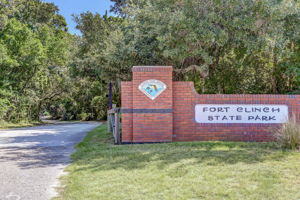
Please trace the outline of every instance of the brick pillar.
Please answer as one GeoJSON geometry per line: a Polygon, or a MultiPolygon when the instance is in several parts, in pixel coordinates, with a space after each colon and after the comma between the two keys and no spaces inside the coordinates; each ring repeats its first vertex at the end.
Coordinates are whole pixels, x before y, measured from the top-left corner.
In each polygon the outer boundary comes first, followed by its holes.
{"type": "Polygon", "coordinates": [[[122,115],[122,134],[121,139],[122,143],[131,143],[133,138],[132,127],[133,129],[132,116],[133,113],[131,112],[132,108],[132,82],[122,82],[121,85],[121,95],[122,115]]]}
{"type": "Polygon", "coordinates": [[[132,105],[125,101],[130,100],[129,93],[124,90],[129,87],[122,83],[122,104],[122,109],[123,113],[122,118],[123,122],[122,127],[122,142],[128,142],[131,138],[133,143],[154,142],[171,142],[173,134],[173,106],[172,85],[173,87],[172,78],[172,74],[173,68],[169,66],[136,66],[131,70],[133,71],[132,92],[132,105]],[[149,80],[160,81],[166,85],[166,89],[157,97],[151,100],[151,96],[144,94],[139,88],[140,84],[149,80]],[[130,124],[132,121],[132,129],[130,129],[130,124]]]}

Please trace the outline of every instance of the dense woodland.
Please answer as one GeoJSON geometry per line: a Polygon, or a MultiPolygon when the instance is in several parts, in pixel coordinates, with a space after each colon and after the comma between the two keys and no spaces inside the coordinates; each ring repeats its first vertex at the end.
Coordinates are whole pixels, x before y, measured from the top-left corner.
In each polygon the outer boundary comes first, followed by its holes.
{"type": "Polygon", "coordinates": [[[247,94],[300,94],[300,2],[295,0],[137,0],[112,0],[115,4],[105,16],[88,12],[73,16],[82,35],[76,36],[69,33],[65,19],[59,13],[59,8],[51,3],[46,3],[40,0],[0,0],[0,120],[13,122],[38,120],[41,115],[50,114],[57,119],[71,120],[75,119],[92,120],[105,118],[107,103],[107,84],[113,82],[114,102],[119,103],[119,89],[121,80],[131,80],[131,67],[135,65],[171,65],[175,67],[174,80],[194,81],[198,93],[247,94]]]}

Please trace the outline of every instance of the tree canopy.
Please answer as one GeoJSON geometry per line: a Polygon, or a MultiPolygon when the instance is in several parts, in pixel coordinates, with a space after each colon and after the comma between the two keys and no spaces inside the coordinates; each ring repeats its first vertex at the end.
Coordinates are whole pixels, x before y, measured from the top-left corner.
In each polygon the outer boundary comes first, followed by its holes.
{"type": "Polygon", "coordinates": [[[57,6],[38,0],[0,0],[0,120],[16,121],[38,119],[42,113],[50,113],[54,118],[69,119],[102,119],[106,116],[107,94],[107,83],[114,83],[114,103],[119,104],[120,80],[131,80],[131,68],[135,65],[172,65],[175,69],[174,80],[193,81],[198,93],[251,94],[300,94],[300,3],[295,0],[204,0],[200,1],[180,0],[111,0],[114,4],[111,9],[113,16],[96,14],[86,12],[73,17],[82,35],[76,36],[68,33],[67,24],[63,16],[59,15],[57,6]]]}
{"type": "Polygon", "coordinates": [[[63,17],[58,14],[58,9],[55,5],[35,0],[29,1],[17,0],[11,1],[1,0],[0,9],[0,17],[1,21],[0,34],[0,105],[0,119],[11,121],[17,121],[25,119],[38,119],[43,105],[48,101],[53,100],[61,95],[64,89],[62,85],[65,80],[67,70],[66,66],[69,60],[69,42],[70,36],[66,31],[66,23],[63,17]]]}
{"type": "Polygon", "coordinates": [[[295,1],[280,1],[224,0],[206,1],[170,0],[160,0],[156,1],[140,0],[138,1],[128,1],[127,6],[122,8],[122,12],[127,16],[126,23],[112,34],[113,41],[111,46],[119,46],[108,55],[118,55],[119,67],[130,67],[134,64],[139,64],[151,65],[155,64],[166,65],[173,65],[176,69],[176,80],[193,80],[196,84],[198,92],[207,93],[286,93],[299,91],[299,66],[293,60],[298,55],[299,35],[299,3],[295,1]],[[120,63],[128,60],[128,56],[132,61],[127,63],[120,63]]]}

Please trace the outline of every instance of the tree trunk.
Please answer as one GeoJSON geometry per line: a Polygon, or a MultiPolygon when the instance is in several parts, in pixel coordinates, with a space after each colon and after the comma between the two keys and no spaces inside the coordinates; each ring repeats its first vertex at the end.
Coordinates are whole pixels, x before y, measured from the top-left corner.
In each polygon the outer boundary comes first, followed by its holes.
{"type": "Polygon", "coordinates": [[[277,80],[277,76],[276,78],[277,72],[277,65],[278,61],[276,55],[276,53],[274,53],[273,56],[273,68],[271,80],[272,92],[272,93],[276,94],[278,93],[277,80]]]}

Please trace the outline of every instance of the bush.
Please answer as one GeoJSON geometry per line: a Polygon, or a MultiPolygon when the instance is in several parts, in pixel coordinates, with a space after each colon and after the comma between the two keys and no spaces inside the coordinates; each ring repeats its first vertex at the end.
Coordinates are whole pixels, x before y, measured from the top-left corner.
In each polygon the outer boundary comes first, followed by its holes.
{"type": "Polygon", "coordinates": [[[275,134],[275,137],[278,143],[282,148],[291,149],[295,150],[296,149],[300,150],[300,125],[297,121],[295,116],[293,116],[291,120],[281,126],[280,129],[277,130],[275,134]]]}
{"type": "Polygon", "coordinates": [[[82,112],[80,115],[80,119],[83,121],[88,121],[92,119],[93,117],[92,118],[92,113],[88,113],[82,112]]]}

